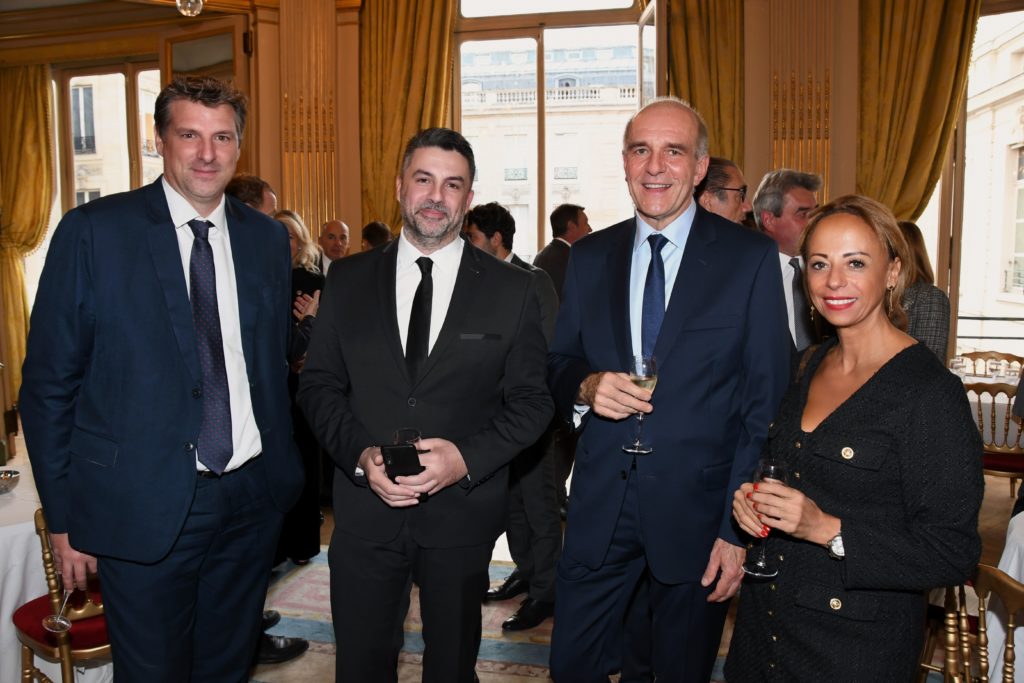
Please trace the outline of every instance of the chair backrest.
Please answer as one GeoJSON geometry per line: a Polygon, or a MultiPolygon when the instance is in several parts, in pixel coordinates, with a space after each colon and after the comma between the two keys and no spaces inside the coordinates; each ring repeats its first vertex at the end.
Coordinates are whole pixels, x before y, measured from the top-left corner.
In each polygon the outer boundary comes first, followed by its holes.
{"type": "Polygon", "coordinates": [[[988,360],[1006,361],[1009,367],[1015,364],[1018,372],[1024,367],[1024,357],[1012,354],[992,351],[978,351],[959,354],[962,357],[968,360],[973,365],[969,365],[967,369],[969,374],[987,376],[986,364],[988,360]]]}
{"type": "Polygon", "coordinates": [[[1021,429],[1021,423],[1012,415],[1012,409],[1016,399],[1016,385],[1001,383],[968,383],[964,385],[966,393],[976,395],[974,408],[976,421],[985,447],[985,452],[1024,454],[1024,433],[1021,429]]]}
{"type": "MultiPolygon", "coordinates": [[[[43,511],[40,507],[35,513],[34,518],[35,528],[41,544],[43,565],[46,578],[47,588],[54,615],[59,612],[64,596],[64,588],[61,575],[57,572],[52,547],[43,511]]],[[[69,600],[63,614],[71,621],[83,619],[103,614],[103,607],[102,602],[97,591],[89,589],[82,591],[77,591],[69,600]]]]}
{"type": "MultiPolygon", "coordinates": [[[[1024,609],[1024,585],[997,568],[980,563],[974,578],[974,589],[979,599],[978,632],[976,642],[978,667],[981,681],[988,681],[989,665],[988,646],[989,642],[986,625],[986,616],[990,594],[995,594],[1004,606],[1007,616],[1003,671],[1000,680],[1012,682],[1014,680],[1015,656],[1014,630],[1018,623],[1017,617],[1019,612],[1024,609]]],[[[962,642],[967,642],[966,634],[962,634],[962,642]]]]}

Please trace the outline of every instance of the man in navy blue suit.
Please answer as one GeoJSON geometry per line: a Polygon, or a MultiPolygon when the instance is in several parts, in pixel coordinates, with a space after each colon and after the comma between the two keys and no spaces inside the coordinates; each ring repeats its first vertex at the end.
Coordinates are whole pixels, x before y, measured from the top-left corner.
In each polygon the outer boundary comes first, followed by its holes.
{"type": "Polygon", "coordinates": [[[571,253],[555,335],[548,357],[549,383],[558,410],[580,428],[566,535],[557,578],[551,673],[557,683],[604,681],[619,664],[624,610],[640,576],[648,575],[653,618],[652,663],[658,680],[705,683],[711,675],[729,600],[740,584],[745,549],[731,518],[731,493],[750,476],[787,381],[790,352],[776,250],[771,240],[703,210],[692,199],[694,185],[704,177],[708,162],[707,129],[697,112],[679,100],[657,100],[639,111],[626,126],[622,151],[626,179],[636,210],[636,216],[578,241],[571,253]],[[627,373],[632,356],[655,356],[659,378],[654,392],[634,386],[627,373]],[[652,453],[635,455],[622,450],[637,435],[636,413],[644,413],[643,438],[653,446],[652,453]]]}
{"type": "Polygon", "coordinates": [[[180,78],[159,93],[155,109],[156,147],[163,157],[164,175],[150,186],[95,201],[67,212],[54,235],[35,300],[20,402],[28,449],[65,587],[84,587],[87,572],[99,569],[117,679],[128,681],[246,681],[260,631],[261,611],[283,513],[294,503],[302,484],[302,469],[291,438],[286,359],[291,273],[287,232],[280,224],[223,193],[237,163],[246,115],[244,96],[213,78],[180,78]]]}

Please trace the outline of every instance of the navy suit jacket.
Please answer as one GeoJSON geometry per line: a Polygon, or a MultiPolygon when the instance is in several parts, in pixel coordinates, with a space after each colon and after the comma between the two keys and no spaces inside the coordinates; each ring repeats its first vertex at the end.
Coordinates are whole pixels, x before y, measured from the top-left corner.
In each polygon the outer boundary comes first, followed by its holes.
{"type": "MultiPolygon", "coordinates": [[[[147,187],[97,200],[66,213],[53,237],[34,304],[19,404],[33,471],[51,531],[69,533],[72,545],[81,551],[141,562],[153,562],[167,554],[180,532],[193,499],[196,481],[195,449],[202,415],[202,380],[192,314],[179,248],[160,179],[147,187]]],[[[276,505],[284,512],[293,504],[302,485],[302,469],[292,438],[287,387],[286,342],[289,326],[291,272],[287,234],[282,225],[227,196],[226,210],[238,297],[241,336],[255,419],[259,428],[268,479],[276,505]]]]}
{"type": "MultiPolygon", "coordinates": [[[[772,240],[698,208],[654,351],[658,364],[658,383],[652,398],[653,412],[644,419],[643,435],[654,446],[653,454],[636,456],[645,549],[652,574],[663,583],[699,581],[716,537],[741,545],[731,517],[731,496],[742,482],[749,480],[788,380],[790,342],[776,246],[772,240]]],[[[580,382],[592,372],[625,370],[632,355],[628,297],[635,218],[578,240],[572,248],[554,341],[548,355],[549,383],[558,410],[570,420],[580,382]]],[[[584,418],[575,461],[564,553],[589,567],[599,568],[607,551],[619,513],[633,456],[620,449],[636,432],[635,418],[615,421],[589,413],[584,418]]]]}

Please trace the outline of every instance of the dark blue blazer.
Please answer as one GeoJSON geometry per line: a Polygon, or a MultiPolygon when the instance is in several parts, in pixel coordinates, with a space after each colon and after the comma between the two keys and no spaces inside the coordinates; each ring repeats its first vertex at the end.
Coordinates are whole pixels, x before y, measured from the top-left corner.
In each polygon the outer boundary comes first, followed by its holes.
{"type": "MultiPolygon", "coordinates": [[[[654,446],[653,454],[636,456],[645,549],[652,574],[663,583],[699,581],[716,537],[741,544],[731,517],[731,493],[751,475],[788,380],[790,341],[776,245],[772,240],[698,208],[655,349],[659,380],[652,399],[653,413],[644,419],[643,434],[654,446]]],[[[628,296],[635,218],[580,239],[572,248],[554,340],[548,356],[549,384],[558,410],[569,420],[580,383],[589,372],[626,370],[631,352],[628,296]]],[[[599,568],[608,549],[619,512],[632,457],[620,449],[636,432],[635,418],[615,421],[589,413],[584,419],[575,461],[564,553],[591,568],[599,568]]]]}
{"type": "MultiPolygon", "coordinates": [[[[97,200],[66,213],[53,236],[34,305],[19,404],[33,471],[51,531],[69,533],[72,546],[82,551],[142,562],[154,562],[170,551],[190,508],[196,484],[195,448],[201,423],[202,385],[192,314],[178,244],[160,179],[147,187],[97,200]]],[[[285,345],[289,326],[291,272],[287,233],[281,225],[228,196],[226,210],[238,296],[241,335],[254,412],[275,504],[284,512],[292,505],[302,485],[302,468],[291,437],[285,345]]]]}

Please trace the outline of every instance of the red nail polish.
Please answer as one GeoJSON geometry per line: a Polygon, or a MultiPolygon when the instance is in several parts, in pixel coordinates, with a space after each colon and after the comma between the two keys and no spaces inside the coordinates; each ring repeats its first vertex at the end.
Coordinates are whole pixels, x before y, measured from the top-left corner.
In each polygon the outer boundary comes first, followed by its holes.
{"type": "Polygon", "coordinates": [[[769,529],[767,526],[763,526],[762,529],[762,537],[767,537],[769,534],[769,529]]]}
{"type": "Polygon", "coordinates": [[[747,499],[751,499],[752,497],[752,493],[748,492],[745,494],[747,499]]]}
{"type": "Polygon", "coordinates": [[[754,491],[757,491],[758,489],[759,484],[758,483],[754,483],[753,486],[754,491]]]}

